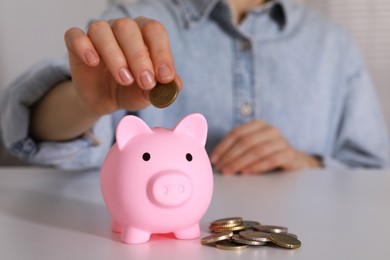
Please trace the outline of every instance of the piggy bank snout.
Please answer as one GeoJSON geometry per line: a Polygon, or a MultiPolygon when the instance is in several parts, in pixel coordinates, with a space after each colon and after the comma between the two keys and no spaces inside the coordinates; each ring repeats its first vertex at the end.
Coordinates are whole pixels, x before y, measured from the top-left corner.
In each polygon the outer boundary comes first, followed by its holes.
{"type": "Polygon", "coordinates": [[[183,173],[178,171],[169,171],[165,172],[161,172],[149,180],[148,187],[148,196],[150,201],[157,206],[162,207],[177,207],[182,205],[189,200],[192,194],[192,183],[189,177],[183,173]]]}

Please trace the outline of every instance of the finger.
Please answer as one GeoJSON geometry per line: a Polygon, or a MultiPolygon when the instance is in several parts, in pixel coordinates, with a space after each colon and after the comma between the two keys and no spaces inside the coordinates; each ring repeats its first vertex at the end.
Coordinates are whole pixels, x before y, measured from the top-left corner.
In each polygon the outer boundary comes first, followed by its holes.
{"type": "Polygon", "coordinates": [[[227,135],[215,148],[210,157],[212,163],[217,164],[218,164],[221,159],[225,153],[231,149],[234,146],[235,142],[243,136],[247,135],[252,132],[256,131],[260,131],[263,127],[266,127],[266,124],[261,121],[258,120],[239,126],[235,128],[227,134],[227,135]]]}
{"type": "Polygon", "coordinates": [[[119,109],[120,108],[129,111],[137,111],[141,109],[146,108],[150,103],[148,95],[148,92],[138,87],[139,86],[135,83],[129,87],[125,86],[118,86],[116,95],[119,109]]]}
{"type": "Polygon", "coordinates": [[[143,36],[143,38],[148,49],[153,64],[156,77],[159,82],[164,83],[169,83],[174,79],[175,75],[175,70],[174,63],[170,47],[169,39],[168,34],[164,26],[160,22],[143,17],[139,17],[135,19],[135,20],[139,26],[143,36]]]}
{"type": "Polygon", "coordinates": [[[94,21],[91,25],[88,31],[88,36],[91,40],[97,51],[100,55],[114,79],[121,85],[129,85],[134,82],[134,78],[128,68],[126,58],[119,46],[110,26],[106,21],[94,21]]]}
{"type": "Polygon", "coordinates": [[[98,65],[100,61],[99,56],[92,43],[82,30],[78,28],[71,28],[65,32],[64,38],[70,57],[74,61],[76,60],[88,66],[94,67],[98,65]]]}
{"type": "Polygon", "coordinates": [[[121,18],[114,21],[111,26],[120,47],[122,49],[128,63],[130,69],[138,85],[142,88],[146,90],[152,89],[156,84],[153,65],[149,54],[148,49],[144,41],[143,36],[138,25],[134,20],[126,18],[121,18]]]}
{"type": "Polygon", "coordinates": [[[226,171],[229,172],[241,172],[257,162],[259,162],[270,156],[281,152],[284,150],[289,148],[288,144],[286,143],[284,139],[279,139],[275,140],[271,140],[262,144],[254,146],[249,150],[243,154],[239,157],[233,159],[223,167],[222,172],[226,171]]]}
{"type": "Polygon", "coordinates": [[[277,169],[278,168],[284,168],[284,165],[290,164],[292,160],[293,161],[295,157],[295,153],[293,149],[284,149],[283,151],[276,153],[275,153],[264,159],[255,163],[248,168],[244,170],[243,169],[243,174],[253,174],[262,173],[277,169]]]}

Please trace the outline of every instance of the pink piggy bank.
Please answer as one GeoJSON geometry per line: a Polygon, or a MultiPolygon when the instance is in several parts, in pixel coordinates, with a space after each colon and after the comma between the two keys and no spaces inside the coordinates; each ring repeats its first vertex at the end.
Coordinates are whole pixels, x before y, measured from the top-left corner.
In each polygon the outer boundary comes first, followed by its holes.
{"type": "Polygon", "coordinates": [[[101,171],[101,189],[105,203],[112,216],[112,228],[114,232],[122,232],[121,239],[124,243],[132,244],[143,243],[149,240],[152,233],[173,233],[179,239],[194,239],[200,236],[199,222],[208,208],[212,197],[213,187],[213,173],[209,158],[205,149],[207,133],[207,122],[201,114],[190,114],[179,122],[174,129],[158,128],[150,128],[140,118],[133,116],[126,116],[120,122],[116,131],[116,142],[106,156],[101,171]]]}

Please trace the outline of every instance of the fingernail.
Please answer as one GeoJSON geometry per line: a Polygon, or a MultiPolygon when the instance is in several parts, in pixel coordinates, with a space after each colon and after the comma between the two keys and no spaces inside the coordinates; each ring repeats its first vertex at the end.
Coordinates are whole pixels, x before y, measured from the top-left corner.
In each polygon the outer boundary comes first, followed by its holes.
{"type": "Polygon", "coordinates": [[[140,79],[142,85],[145,89],[149,89],[153,88],[156,84],[156,82],[153,75],[148,71],[145,71],[141,74],[140,79]]]}
{"type": "Polygon", "coordinates": [[[119,75],[122,81],[127,85],[133,83],[134,79],[131,74],[129,70],[126,68],[121,68],[119,72],[119,75]]]}
{"type": "Polygon", "coordinates": [[[162,65],[160,66],[159,66],[157,71],[158,75],[158,78],[163,81],[171,81],[172,79],[172,72],[170,68],[166,65],[162,65]]]}
{"type": "Polygon", "coordinates": [[[86,61],[88,65],[96,65],[98,62],[98,58],[92,50],[87,50],[84,52],[84,56],[86,61]]]}

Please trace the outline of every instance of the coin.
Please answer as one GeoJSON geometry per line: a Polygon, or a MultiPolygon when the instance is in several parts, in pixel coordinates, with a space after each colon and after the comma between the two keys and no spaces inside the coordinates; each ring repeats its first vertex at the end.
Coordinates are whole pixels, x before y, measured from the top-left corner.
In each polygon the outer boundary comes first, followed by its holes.
{"type": "Polygon", "coordinates": [[[270,233],[287,233],[288,230],[287,227],[280,226],[266,225],[260,225],[258,226],[252,227],[258,231],[270,233]]]}
{"type": "Polygon", "coordinates": [[[256,221],[248,221],[244,220],[243,223],[243,225],[245,225],[247,229],[250,229],[256,226],[262,225],[258,222],[256,221]]]}
{"type": "Polygon", "coordinates": [[[208,227],[212,230],[221,229],[227,229],[241,225],[243,224],[241,223],[235,223],[231,224],[226,224],[220,225],[216,224],[212,224],[208,227]]]}
{"type": "Polygon", "coordinates": [[[233,236],[233,232],[231,231],[226,231],[226,232],[214,234],[203,238],[201,239],[201,243],[205,245],[208,244],[215,243],[215,242],[224,240],[228,239],[233,236]]]}
{"type": "Polygon", "coordinates": [[[228,228],[240,225],[243,223],[240,222],[236,222],[238,223],[222,224],[212,224],[210,225],[210,229],[221,228],[228,228]]]}
{"type": "Polygon", "coordinates": [[[230,218],[226,218],[215,220],[210,224],[212,225],[230,225],[240,223],[242,222],[242,218],[240,217],[228,217],[230,218]]]}
{"type": "Polygon", "coordinates": [[[149,96],[150,101],[152,105],[158,108],[164,108],[168,106],[173,103],[178,95],[179,91],[178,87],[175,81],[173,81],[167,84],[157,83],[155,87],[150,91],[149,96]]]}
{"type": "Polygon", "coordinates": [[[291,236],[295,238],[298,238],[298,236],[294,234],[290,233],[283,233],[283,234],[291,236]]]}
{"type": "Polygon", "coordinates": [[[246,239],[242,237],[241,236],[236,234],[237,235],[233,235],[231,239],[235,242],[241,244],[245,244],[253,246],[260,246],[265,244],[265,242],[263,242],[252,240],[246,239]]]}
{"type": "Polygon", "coordinates": [[[238,234],[242,237],[249,240],[259,241],[265,243],[270,241],[269,236],[270,234],[265,232],[255,231],[242,231],[238,234]]]}
{"type": "Polygon", "coordinates": [[[215,247],[219,249],[234,251],[237,251],[245,249],[249,247],[249,245],[235,243],[235,242],[228,240],[222,240],[224,241],[219,241],[215,243],[215,247]]]}
{"type": "Polygon", "coordinates": [[[228,218],[219,219],[212,222],[209,227],[210,231],[215,233],[214,234],[200,239],[202,244],[216,247],[220,249],[229,250],[241,250],[251,246],[259,246],[276,244],[281,247],[286,248],[293,249],[301,247],[301,243],[295,234],[287,233],[288,231],[287,227],[271,225],[262,225],[256,221],[248,221],[244,220],[240,217],[230,217],[228,218]],[[239,231],[238,235],[233,233],[239,231]]]}
{"type": "Polygon", "coordinates": [[[294,249],[298,248],[301,246],[301,242],[296,238],[292,237],[291,235],[287,235],[282,233],[271,233],[269,237],[271,241],[277,245],[278,245],[285,248],[294,249]]]}
{"type": "Polygon", "coordinates": [[[226,226],[233,225],[231,226],[240,225],[242,222],[242,218],[240,217],[232,217],[228,218],[225,218],[216,220],[211,223],[211,226],[226,226]]]}
{"type": "Polygon", "coordinates": [[[212,231],[216,233],[218,233],[226,231],[231,231],[235,232],[238,231],[242,231],[246,229],[246,226],[244,225],[239,225],[237,226],[228,227],[216,228],[212,228],[212,231]]]}

